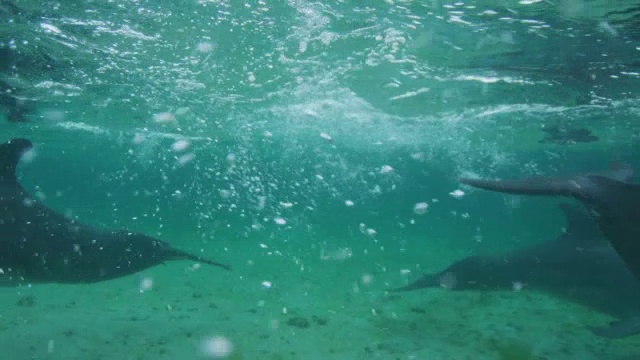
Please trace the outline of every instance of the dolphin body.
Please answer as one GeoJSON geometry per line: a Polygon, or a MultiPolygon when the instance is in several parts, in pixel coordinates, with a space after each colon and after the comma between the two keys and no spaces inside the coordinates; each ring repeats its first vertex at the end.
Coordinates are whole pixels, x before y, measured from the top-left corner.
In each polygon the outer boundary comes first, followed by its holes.
{"type": "Polygon", "coordinates": [[[18,182],[15,173],[19,158],[33,146],[29,140],[17,138],[0,145],[0,285],[9,286],[32,283],[93,283],[126,276],[171,260],[190,260],[204,263],[230,270],[229,266],[178,250],[165,242],[145,235],[124,230],[109,230],[78,223],[50,209],[29,194],[18,182]]]}
{"type": "Polygon", "coordinates": [[[459,182],[475,187],[498,192],[523,195],[546,196],[563,196],[572,197],[576,199],[588,208],[605,236],[638,279],[640,279],[640,185],[631,183],[634,171],[628,167],[618,167],[607,172],[582,174],[571,177],[536,177],[524,179],[508,180],[494,180],[461,178],[459,182]]]}
{"type": "MultiPolygon", "coordinates": [[[[542,196],[560,196],[571,197],[577,200],[587,208],[601,231],[636,279],[640,279],[640,185],[632,183],[633,169],[627,166],[617,166],[607,171],[583,174],[567,177],[535,177],[520,179],[500,180],[461,178],[459,182],[478,188],[498,192],[523,195],[542,196]]],[[[631,319],[612,327],[610,331],[601,335],[613,337],[622,337],[640,332],[640,318],[631,319]]],[[[627,292],[637,291],[638,284],[628,287],[627,292]]]]}
{"type": "Polygon", "coordinates": [[[603,337],[620,338],[640,332],[640,282],[629,269],[611,245],[600,232],[598,226],[587,213],[575,205],[561,204],[560,207],[564,215],[566,225],[564,231],[556,239],[535,244],[501,254],[488,256],[470,256],[454,263],[439,273],[425,275],[408,285],[391,291],[409,291],[427,288],[445,287],[454,290],[511,290],[518,286],[542,291],[584,305],[622,320],[611,324],[607,327],[591,328],[594,333],[603,337]]]}

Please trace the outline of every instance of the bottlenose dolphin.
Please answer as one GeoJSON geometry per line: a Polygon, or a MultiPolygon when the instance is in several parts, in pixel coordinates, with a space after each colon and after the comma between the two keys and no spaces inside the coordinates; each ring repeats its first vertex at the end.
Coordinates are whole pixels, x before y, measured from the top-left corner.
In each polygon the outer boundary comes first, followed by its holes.
{"type": "Polygon", "coordinates": [[[494,180],[461,178],[459,182],[475,187],[498,192],[515,194],[545,196],[564,196],[573,197],[587,207],[598,224],[600,229],[636,277],[640,280],[640,185],[631,183],[633,171],[630,167],[618,166],[610,171],[598,173],[590,173],[563,178],[559,177],[536,177],[524,179],[506,180],[494,180]]]}
{"type": "Polygon", "coordinates": [[[230,270],[229,266],[175,249],[168,243],[145,235],[124,230],[109,230],[78,223],[48,208],[38,200],[32,197],[19,183],[15,174],[18,162],[24,153],[33,147],[29,140],[17,138],[0,145],[0,285],[16,285],[30,283],[92,283],[122,277],[171,260],[190,260],[204,263],[230,270]]]}
{"type": "Polygon", "coordinates": [[[443,287],[453,290],[510,290],[522,288],[542,291],[581,304],[623,320],[613,323],[609,327],[591,328],[598,335],[611,338],[619,338],[640,332],[640,318],[634,316],[640,315],[640,281],[632,274],[623,261],[599,230],[597,225],[586,212],[574,205],[560,204],[565,220],[565,229],[556,239],[535,244],[501,254],[488,256],[470,256],[454,263],[439,273],[425,275],[405,286],[391,291],[410,291],[425,288],[443,287]]]}

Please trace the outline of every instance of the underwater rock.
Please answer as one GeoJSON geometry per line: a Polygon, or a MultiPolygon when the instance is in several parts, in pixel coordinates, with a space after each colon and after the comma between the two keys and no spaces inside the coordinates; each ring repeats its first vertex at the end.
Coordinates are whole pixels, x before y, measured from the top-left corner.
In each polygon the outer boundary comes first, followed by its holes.
{"type": "Polygon", "coordinates": [[[314,315],[312,318],[313,322],[317,325],[323,326],[327,324],[328,322],[328,320],[326,318],[320,317],[314,315]]]}
{"type": "Polygon", "coordinates": [[[286,324],[293,327],[302,328],[306,328],[310,327],[310,321],[307,319],[298,315],[287,320],[286,324]]]}

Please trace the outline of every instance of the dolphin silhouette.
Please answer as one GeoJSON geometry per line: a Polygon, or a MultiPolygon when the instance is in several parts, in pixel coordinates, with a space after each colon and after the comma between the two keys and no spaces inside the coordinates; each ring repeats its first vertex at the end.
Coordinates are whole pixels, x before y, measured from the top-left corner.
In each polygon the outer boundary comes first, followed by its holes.
{"type": "Polygon", "coordinates": [[[575,205],[560,204],[565,220],[565,230],[555,239],[527,246],[500,254],[485,256],[469,256],[454,263],[438,273],[424,275],[408,285],[390,290],[396,292],[417,290],[427,288],[447,288],[455,291],[464,290],[511,290],[520,287],[542,291],[589,307],[622,320],[611,323],[608,327],[590,327],[593,332],[603,337],[618,338],[640,333],[640,282],[629,269],[611,245],[600,232],[597,224],[586,212],[575,205]]]}
{"type": "Polygon", "coordinates": [[[27,283],[92,283],[126,276],[168,261],[179,260],[189,260],[208,264],[230,270],[230,266],[173,248],[169,243],[142,234],[124,230],[110,230],[79,223],[52,210],[30,195],[19,183],[15,174],[17,165],[23,154],[32,148],[32,143],[26,139],[16,138],[0,145],[0,285],[15,285],[27,283]]]}

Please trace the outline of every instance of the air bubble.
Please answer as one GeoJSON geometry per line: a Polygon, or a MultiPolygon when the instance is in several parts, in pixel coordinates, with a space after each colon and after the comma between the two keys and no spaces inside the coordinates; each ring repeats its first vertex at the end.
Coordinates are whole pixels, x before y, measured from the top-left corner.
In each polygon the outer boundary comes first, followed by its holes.
{"type": "Polygon", "coordinates": [[[425,202],[419,202],[421,203],[416,203],[413,210],[415,214],[421,215],[425,214],[427,212],[429,205],[425,202]]]}
{"type": "Polygon", "coordinates": [[[221,336],[215,336],[205,340],[203,344],[203,352],[207,355],[213,358],[223,358],[229,356],[233,350],[233,345],[231,341],[225,337],[221,336]]]}

